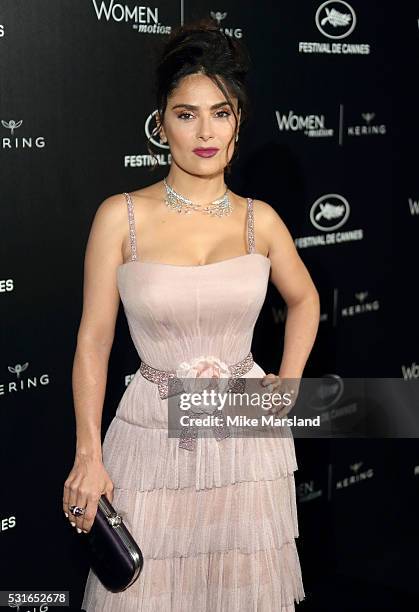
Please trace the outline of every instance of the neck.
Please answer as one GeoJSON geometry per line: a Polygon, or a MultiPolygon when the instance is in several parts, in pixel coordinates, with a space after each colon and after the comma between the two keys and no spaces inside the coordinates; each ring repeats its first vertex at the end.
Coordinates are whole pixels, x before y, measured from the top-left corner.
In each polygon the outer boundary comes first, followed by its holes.
{"type": "Polygon", "coordinates": [[[225,192],[227,188],[224,179],[224,173],[222,172],[212,175],[201,176],[193,175],[183,172],[175,172],[173,166],[166,178],[167,184],[178,193],[196,204],[206,204],[220,198],[225,192]]]}

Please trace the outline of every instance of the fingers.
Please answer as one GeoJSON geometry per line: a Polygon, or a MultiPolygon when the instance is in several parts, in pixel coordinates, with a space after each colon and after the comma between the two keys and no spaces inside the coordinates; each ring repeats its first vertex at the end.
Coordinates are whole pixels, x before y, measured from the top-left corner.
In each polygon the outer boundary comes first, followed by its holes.
{"type": "Polygon", "coordinates": [[[70,487],[70,484],[68,480],[66,480],[64,484],[63,499],[63,510],[65,514],[65,515],[68,519],[70,515],[69,510],[70,487]]]}
{"type": "Polygon", "coordinates": [[[82,529],[83,516],[76,515],[69,509],[73,506],[84,508],[86,505],[87,494],[80,490],[76,480],[70,475],[64,484],[63,501],[63,510],[72,527],[76,529],[78,533],[81,533],[82,529]]]}
{"type": "MultiPolygon", "coordinates": [[[[77,479],[73,480],[69,477],[64,484],[63,503],[63,509],[71,525],[76,529],[77,533],[88,533],[92,528],[96,515],[101,493],[90,493],[83,483],[80,485],[77,479]],[[73,505],[84,509],[84,513],[80,515],[74,515],[70,509],[73,505]]],[[[113,500],[114,488],[111,480],[108,477],[103,492],[111,504],[113,500]]]]}
{"type": "MultiPolygon", "coordinates": [[[[76,506],[83,509],[86,509],[87,503],[87,492],[79,489],[77,495],[76,506]]],[[[78,515],[74,516],[74,520],[76,524],[76,530],[78,534],[82,533],[82,529],[84,518],[84,514],[82,515],[78,515]]]]}
{"type": "Polygon", "coordinates": [[[113,500],[114,492],[114,488],[113,483],[109,483],[109,484],[105,490],[104,494],[105,494],[109,502],[112,504],[113,500]]]}
{"type": "Polygon", "coordinates": [[[280,402],[272,402],[272,407],[267,412],[271,414],[276,414],[281,417],[286,416],[290,411],[294,405],[298,394],[298,385],[288,379],[284,379],[279,376],[272,373],[270,373],[262,378],[261,382],[262,386],[266,388],[269,393],[277,393],[281,390],[282,398],[280,402]]]}
{"type": "Polygon", "coordinates": [[[73,506],[77,505],[78,487],[74,482],[70,482],[69,488],[68,509],[68,515],[69,513],[68,519],[72,527],[76,527],[76,518],[70,509],[72,505],[73,506]]]}
{"type": "Polygon", "coordinates": [[[272,373],[269,373],[263,377],[261,381],[262,386],[267,388],[268,392],[272,392],[273,389],[275,385],[277,385],[280,377],[272,373]]]}
{"type": "MultiPolygon", "coordinates": [[[[261,385],[266,388],[266,391],[271,394],[275,392],[279,389],[281,384],[281,380],[278,375],[274,375],[272,372],[262,378],[261,385]]],[[[278,411],[278,406],[272,405],[273,406],[266,411],[272,415],[278,411]]]]}
{"type": "MultiPolygon", "coordinates": [[[[92,495],[87,497],[87,503],[85,512],[83,517],[81,530],[85,533],[88,533],[91,529],[97,512],[100,496],[96,496],[92,495]]],[[[105,489],[104,493],[111,504],[113,500],[114,487],[112,483],[109,483],[105,489]]]]}
{"type": "Polygon", "coordinates": [[[84,533],[88,533],[91,529],[97,512],[99,497],[95,496],[89,496],[87,499],[86,509],[81,521],[81,528],[84,533]]]}
{"type": "Polygon", "coordinates": [[[287,415],[295,405],[298,396],[299,386],[298,381],[294,380],[287,379],[283,379],[281,383],[281,391],[282,393],[283,405],[279,407],[278,416],[283,417],[287,415]]]}

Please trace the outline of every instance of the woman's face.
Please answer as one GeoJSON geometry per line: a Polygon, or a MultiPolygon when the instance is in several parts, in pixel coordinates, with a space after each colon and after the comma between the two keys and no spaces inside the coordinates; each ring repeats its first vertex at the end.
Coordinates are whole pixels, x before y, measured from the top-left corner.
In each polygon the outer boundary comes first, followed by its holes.
{"type": "MultiPolygon", "coordinates": [[[[163,139],[167,138],[173,162],[187,172],[198,175],[210,175],[218,173],[223,170],[233,155],[235,143],[234,133],[235,127],[235,118],[231,108],[221,91],[210,78],[202,74],[193,74],[183,78],[176,89],[172,93],[168,99],[162,128],[160,133],[163,139]],[[214,155],[205,157],[198,155],[198,149],[218,149],[214,155]]],[[[237,116],[238,108],[238,100],[230,96],[234,105],[234,109],[237,116]]]]}

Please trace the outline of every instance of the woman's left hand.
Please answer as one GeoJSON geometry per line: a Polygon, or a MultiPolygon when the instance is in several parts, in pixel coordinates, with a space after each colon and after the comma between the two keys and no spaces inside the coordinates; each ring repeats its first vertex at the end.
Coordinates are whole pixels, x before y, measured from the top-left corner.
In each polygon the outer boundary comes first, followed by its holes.
{"type": "Polygon", "coordinates": [[[276,414],[281,417],[286,416],[292,409],[296,401],[298,394],[300,382],[301,379],[297,378],[284,378],[269,372],[261,380],[261,385],[266,388],[269,393],[274,394],[280,394],[284,401],[277,402],[273,403],[272,408],[266,411],[271,414],[276,414]]]}

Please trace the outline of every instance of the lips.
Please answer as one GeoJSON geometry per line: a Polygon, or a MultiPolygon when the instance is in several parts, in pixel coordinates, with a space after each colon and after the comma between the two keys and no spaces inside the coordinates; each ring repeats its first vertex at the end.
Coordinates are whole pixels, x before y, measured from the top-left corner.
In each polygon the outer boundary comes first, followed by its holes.
{"type": "Polygon", "coordinates": [[[198,148],[193,150],[193,152],[197,155],[201,157],[211,157],[215,155],[218,151],[220,149],[214,148],[198,148]]]}

